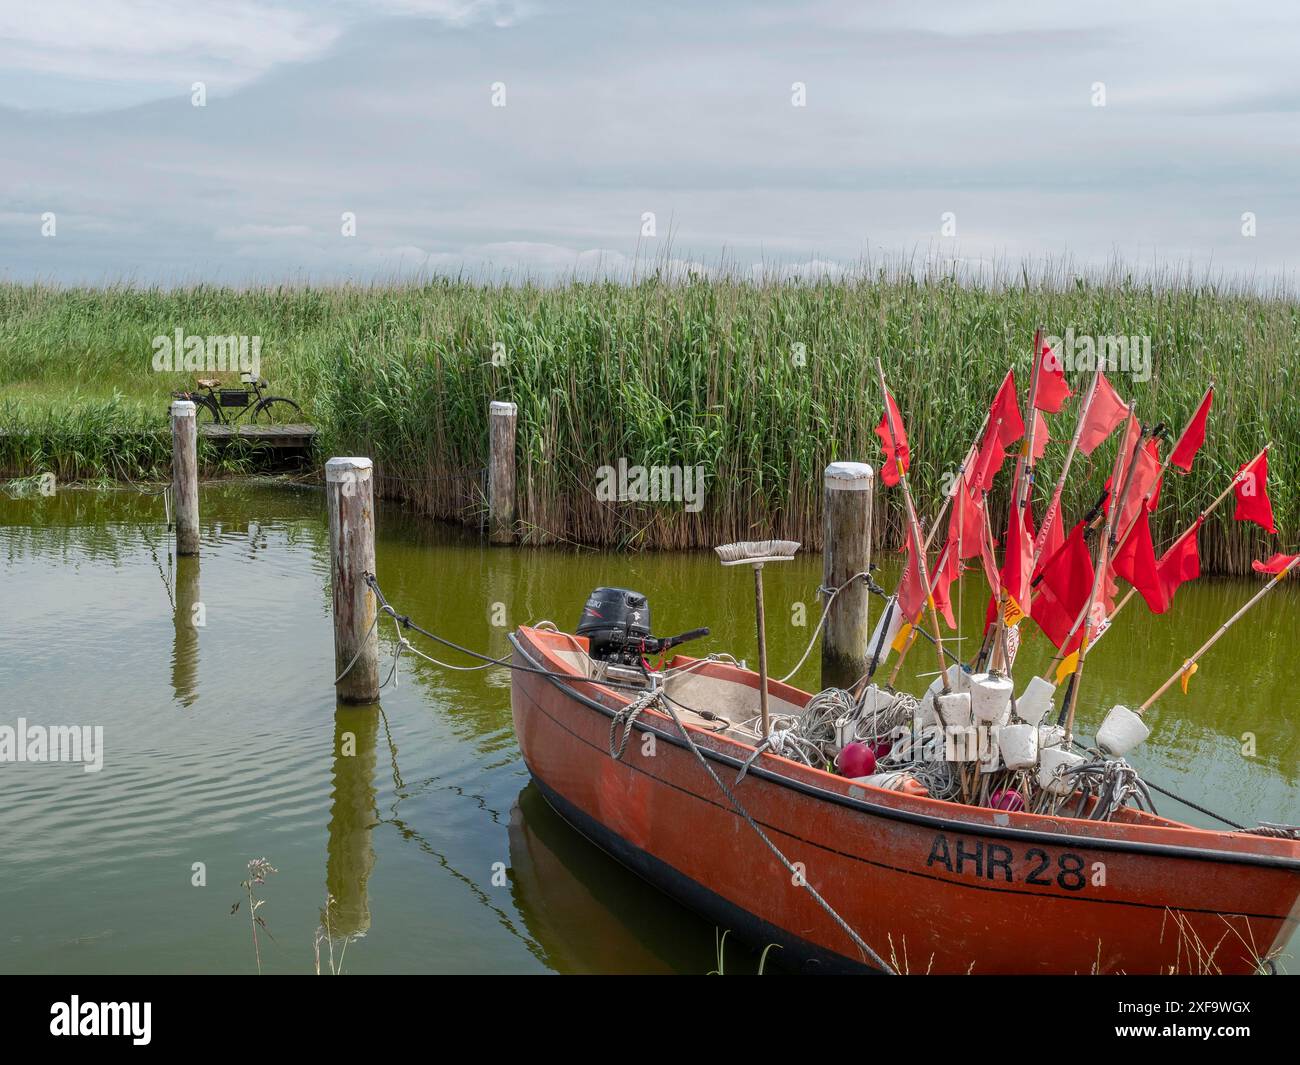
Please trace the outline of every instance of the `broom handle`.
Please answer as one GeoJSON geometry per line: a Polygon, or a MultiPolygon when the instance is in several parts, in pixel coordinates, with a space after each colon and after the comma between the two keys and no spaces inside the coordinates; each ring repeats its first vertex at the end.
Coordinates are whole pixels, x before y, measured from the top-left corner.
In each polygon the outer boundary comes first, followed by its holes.
{"type": "Polygon", "coordinates": [[[1139,713],[1144,712],[1182,676],[1244,615],[1285,578],[1290,571],[1300,562],[1300,555],[1297,555],[1243,606],[1225,622],[1216,631],[1200,648],[1185,661],[1181,668],[1166,680],[1139,708],[1139,713]]]}
{"type": "Polygon", "coordinates": [[[760,687],[761,735],[764,740],[768,738],[770,729],[769,720],[767,660],[765,632],[765,614],[762,573],[763,563],[754,564],[759,673],[760,687]]]}

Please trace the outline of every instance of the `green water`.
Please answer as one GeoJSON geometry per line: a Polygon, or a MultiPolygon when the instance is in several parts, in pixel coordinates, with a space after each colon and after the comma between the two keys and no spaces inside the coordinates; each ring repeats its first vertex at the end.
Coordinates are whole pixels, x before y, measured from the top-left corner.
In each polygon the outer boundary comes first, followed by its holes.
{"type": "MultiPolygon", "coordinates": [[[[625,871],[566,828],[530,785],[512,734],[508,674],[450,671],[405,657],[378,713],[334,707],[324,500],[316,490],[266,485],[204,485],[202,559],[172,560],[160,499],[131,492],[62,491],[53,498],[0,499],[0,724],[103,725],[105,767],[97,774],[69,764],[0,764],[0,971],[8,973],[253,972],[255,963],[246,902],[233,914],[248,859],[266,856],[278,870],[264,887],[262,962],[266,972],[311,973],[314,936],[328,892],[335,932],[365,933],[346,948],[348,972],[706,972],[716,966],[715,930],[625,871]],[[356,734],[356,757],[336,756],[336,735],[356,734]],[[195,886],[194,863],[204,863],[206,886],[195,886]],[[204,626],[189,624],[201,602],[204,626]]],[[[584,551],[488,549],[475,537],[380,506],[377,566],[381,585],[398,610],[471,646],[504,654],[510,627],[546,618],[571,628],[589,589],[606,583],[649,593],[658,632],[710,625],[714,636],[695,646],[755,660],[749,573],[721,569],[709,555],[614,555],[584,551]]],[[[1132,758],[1145,774],[1239,821],[1300,821],[1300,732],[1292,695],[1300,686],[1294,643],[1298,587],[1281,587],[1210,653],[1186,698],[1175,688],[1152,713],[1153,736],[1132,758]],[[1241,753],[1247,733],[1254,736],[1254,755],[1241,753]]],[[[1183,588],[1174,614],[1158,619],[1132,603],[1089,660],[1080,723],[1092,728],[1112,702],[1139,703],[1254,590],[1251,582],[1205,580],[1183,588]]],[[[778,676],[794,665],[816,621],[820,560],[812,556],[766,570],[771,661],[778,676]]],[[[962,605],[968,632],[977,632],[986,600],[972,577],[962,605]]],[[[1160,811],[1198,825],[1214,822],[1165,799],[1160,811]]],[[[753,954],[729,948],[728,971],[753,970],[753,954]]],[[[1047,660],[1041,637],[1022,648],[1022,664],[1047,660]]],[[[930,672],[934,659],[917,648],[908,667],[930,672]]],[[[815,653],[795,683],[817,686],[815,653]]],[[[393,645],[391,627],[382,633],[386,672],[393,645]]],[[[889,557],[882,582],[891,585],[897,559],[889,557]]]]}

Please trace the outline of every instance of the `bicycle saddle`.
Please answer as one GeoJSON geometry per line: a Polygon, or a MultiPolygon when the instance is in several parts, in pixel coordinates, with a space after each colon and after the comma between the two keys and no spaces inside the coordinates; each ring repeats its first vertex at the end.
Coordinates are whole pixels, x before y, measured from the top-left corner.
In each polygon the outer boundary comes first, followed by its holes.
{"type": "Polygon", "coordinates": [[[219,379],[201,378],[196,381],[197,385],[202,388],[215,388],[220,387],[221,383],[219,379]]]}

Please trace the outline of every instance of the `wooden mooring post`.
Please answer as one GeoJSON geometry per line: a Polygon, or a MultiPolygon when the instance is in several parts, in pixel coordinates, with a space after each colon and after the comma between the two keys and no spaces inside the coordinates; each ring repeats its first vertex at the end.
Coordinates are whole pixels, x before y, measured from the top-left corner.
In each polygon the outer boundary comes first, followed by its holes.
{"type": "Polygon", "coordinates": [[[177,400],[171,404],[171,422],[173,449],[172,470],[172,491],[176,525],[176,552],[178,556],[198,555],[199,551],[199,522],[197,456],[196,409],[194,402],[187,400],[177,400]]]}
{"type": "Polygon", "coordinates": [[[491,401],[489,411],[489,428],[490,450],[488,474],[489,539],[491,544],[510,544],[515,542],[516,434],[517,406],[514,402],[491,401]]]}
{"type": "MultiPolygon", "coordinates": [[[[823,599],[856,575],[869,571],[871,555],[871,532],[874,471],[869,464],[854,462],[834,462],[826,467],[824,479],[823,587],[823,599]]],[[[865,581],[857,580],[836,595],[827,615],[822,642],[822,687],[848,688],[867,672],[869,629],[869,592],[865,581]]]]}
{"type": "Polygon", "coordinates": [[[377,703],[379,695],[378,635],[376,622],[377,600],[363,575],[375,572],[375,542],[372,463],[369,458],[338,457],[327,460],[325,473],[330,542],[335,658],[336,693],[339,701],[346,704],[377,703]]]}

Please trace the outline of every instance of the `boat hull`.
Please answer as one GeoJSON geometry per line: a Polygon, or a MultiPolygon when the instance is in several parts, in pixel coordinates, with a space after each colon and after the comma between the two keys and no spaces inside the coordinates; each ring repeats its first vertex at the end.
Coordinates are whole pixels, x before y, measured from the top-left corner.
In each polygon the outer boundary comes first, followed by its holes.
{"type": "MultiPolygon", "coordinates": [[[[1011,814],[868,789],[772,755],[764,755],[733,792],[748,814],[799,871],[791,876],[708,774],[670,720],[652,710],[641,714],[622,759],[609,755],[610,718],[625,699],[615,691],[521,671],[514,674],[512,701],[515,728],[529,771],[560,816],[620,861],[668,893],[759,946],[779,943],[785,961],[826,971],[871,969],[871,963],[798,880],[801,875],[893,969],[915,973],[1073,973],[1246,972],[1295,930],[1300,883],[1300,847],[1290,841],[1204,831],[1163,821],[1133,825],[1011,814]]],[[[691,732],[716,773],[729,785],[749,748],[694,728],[691,732]]],[[[566,671],[550,654],[548,635],[524,629],[513,638],[517,664],[566,671]]]]}

